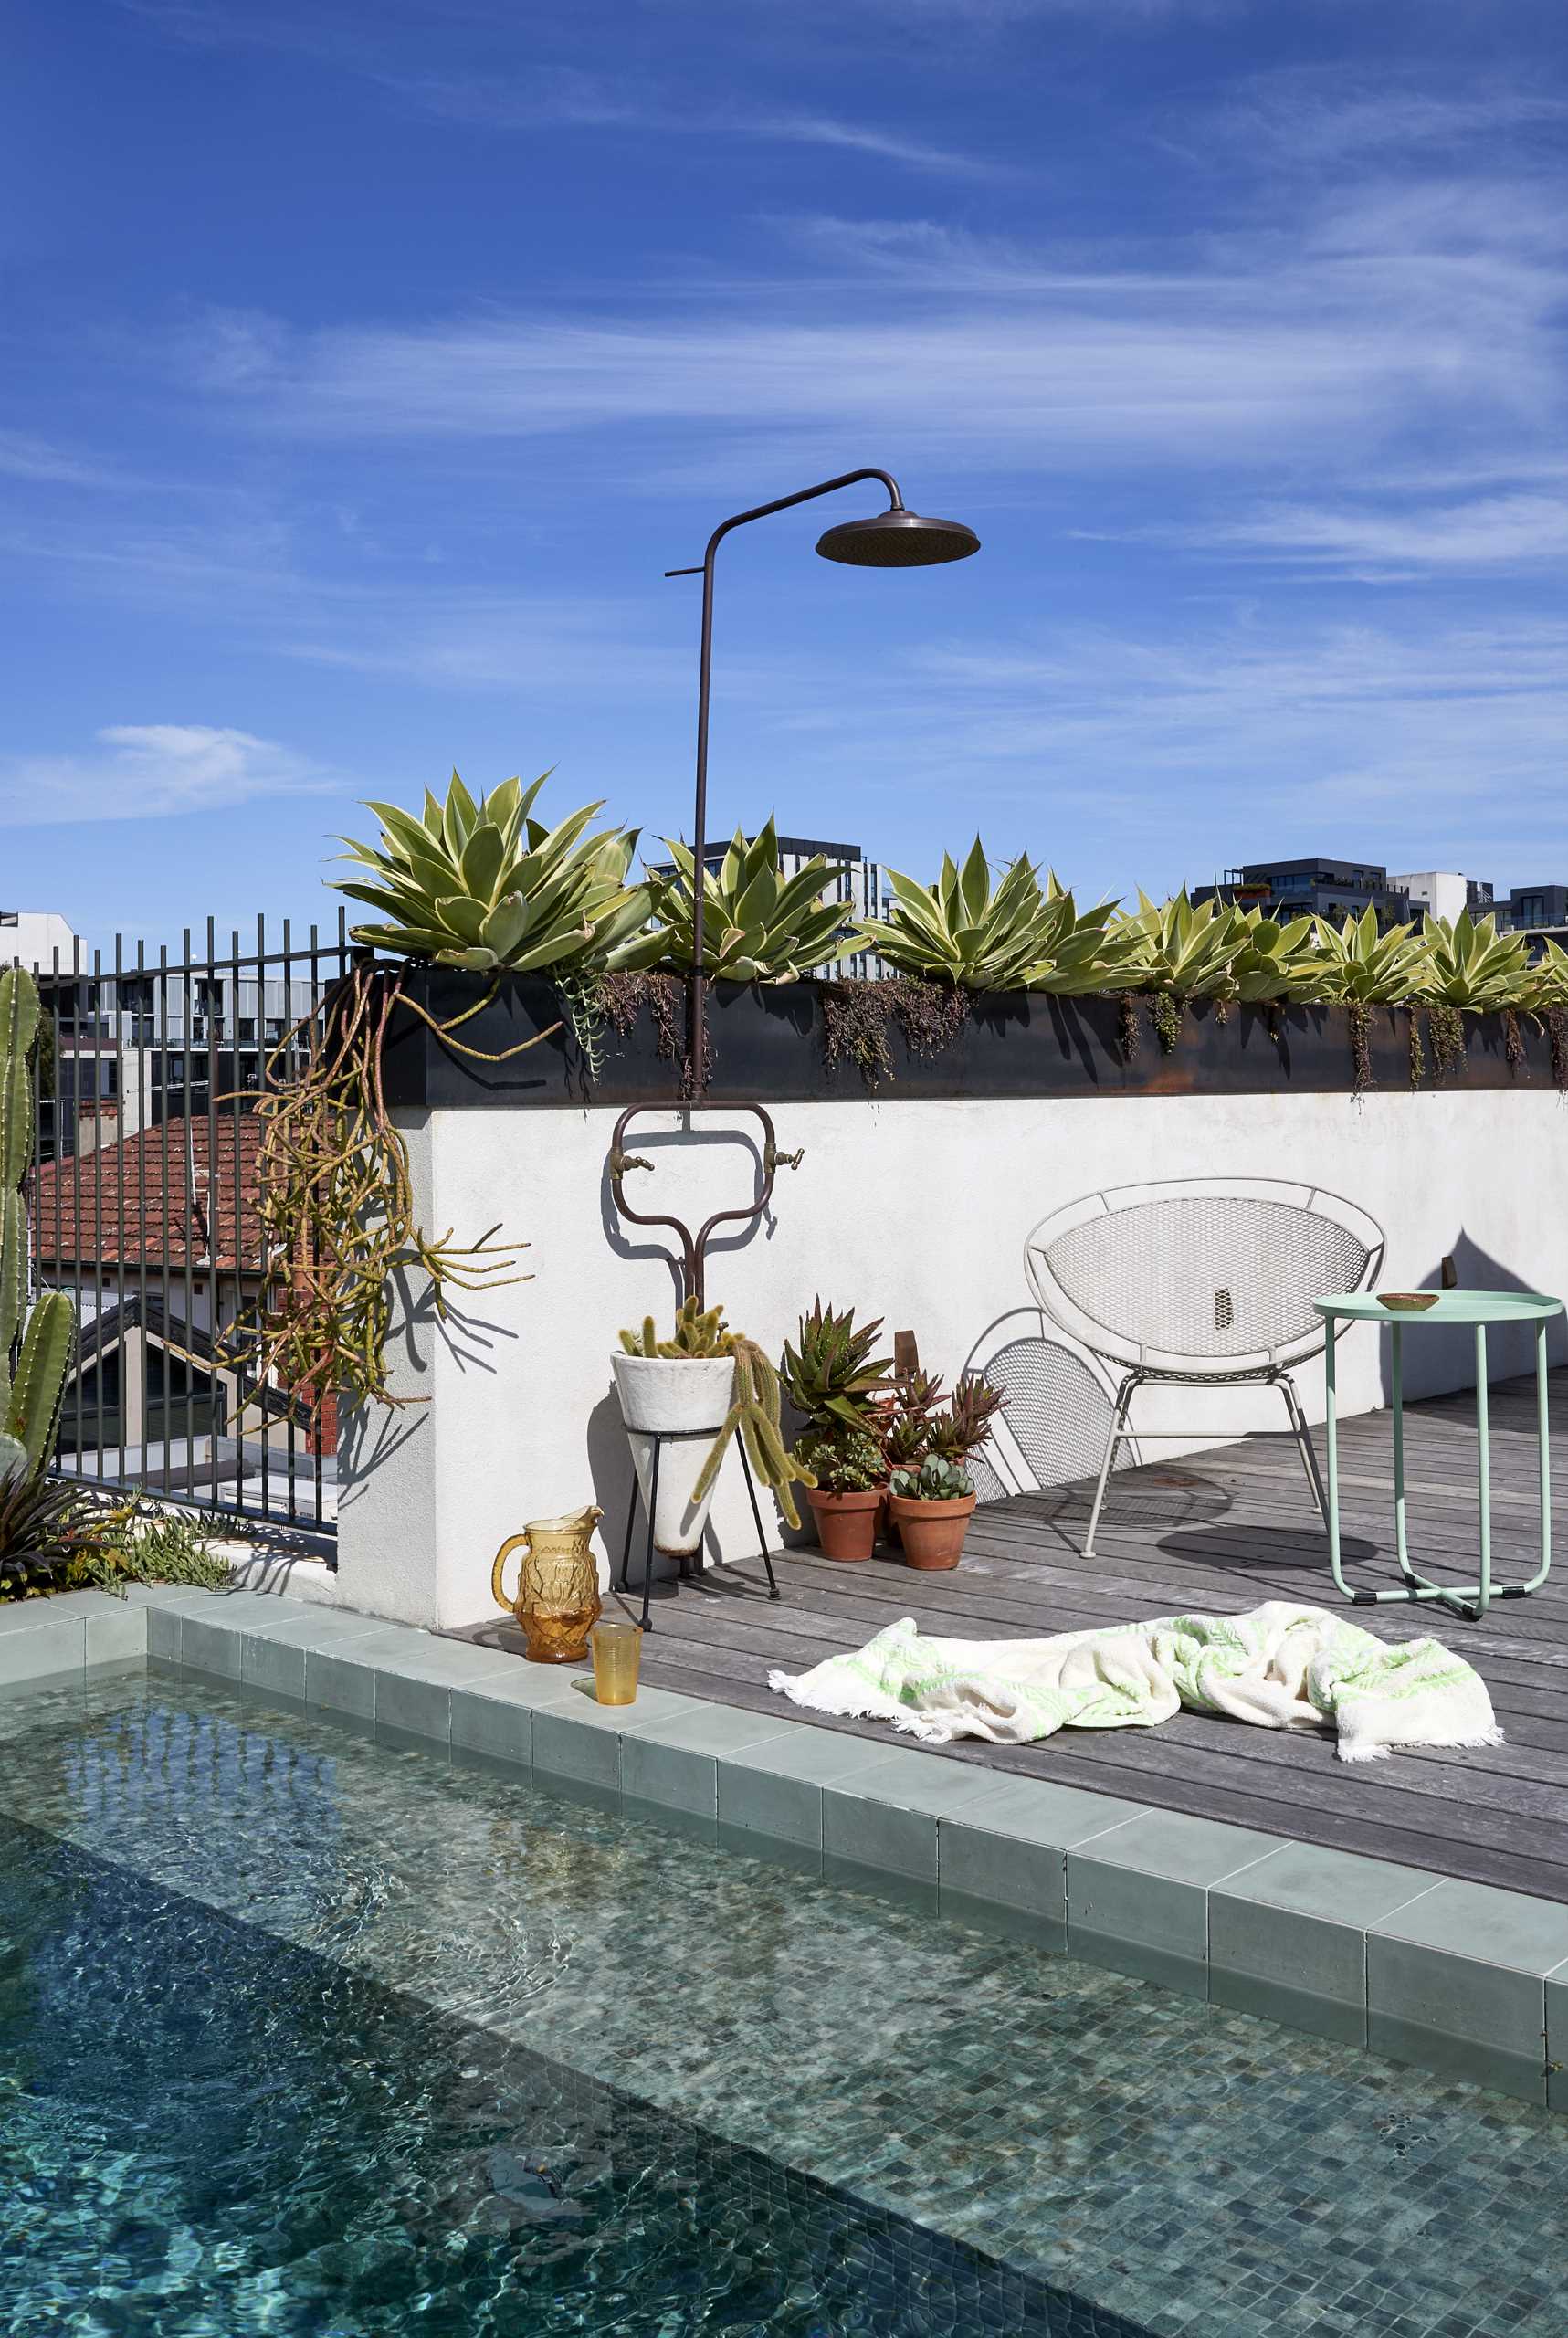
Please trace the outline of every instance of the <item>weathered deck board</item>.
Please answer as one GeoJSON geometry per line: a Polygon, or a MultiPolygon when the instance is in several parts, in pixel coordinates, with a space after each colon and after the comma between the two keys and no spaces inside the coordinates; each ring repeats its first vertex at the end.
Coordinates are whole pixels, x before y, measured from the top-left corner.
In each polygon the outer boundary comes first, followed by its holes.
{"type": "MultiPolygon", "coordinates": [[[[783,1598],[768,1602],[760,1562],[744,1562],[656,1592],[655,1631],[644,1656],[649,1683],[762,1711],[786,1710],[765,1682],[770,1669],[800,1669],[909,1613],[926,1629],[977,1638],[1038,1635],[1185,1609],[1234,1612],[1273,1597],[1336,1604],[1323,1541],[1289,1442],[1272,1435],[1122,1473],[1114,1480],[1094,1560],[1081,1555],[1089,1490],[1081,1485],[988,1507],[975,1515],[963,1566],[952,1575],[920,1575],[886,1556],[855,1568],[831,1564],[812,1548],[775,1555],[783,1598]]],[[[1500,1750],[1395,1755],[1373,1768],[1338,1764],[1331,1745],[1187,1713],[1156,1732],[1072,1732],[1023,1749],[957,1744],[943,1757],[1044,1778],[1568,1901],[1568,1556],[1560,1574],[1529,1600],[1500,1603],[1478,1625],[1428,1604],[1355,1608],[1354,1620],[1389,1640],[1432,1632],[1468,1657],[1486,1678],[1510,1743],[1500,1750]]],[[[1460,1394],[1409,1407],[1406,1448],[1413,1549],[1430,1573],[1473,1578],[1476,1451],[1472,1396],[1460,1394]]],[[[1494,1568],[1504,1576],[1532,1572],[1537,1531],[1533,1385],[1513,1381],[1491,1389],[1494,1568]]],[[[1369,1588],[1394,1584],[1389,1417],[1373,1414],[1342,1424],[1341,1493],[1348,1573],[1369,1588]]],[[[1552,1477],[1568,1501],[1568,1374],[1553,1374],[1552,1477]]],[[[822,1720],[817,1725],[900,1743],[880,1724],[822,1720]]]]}

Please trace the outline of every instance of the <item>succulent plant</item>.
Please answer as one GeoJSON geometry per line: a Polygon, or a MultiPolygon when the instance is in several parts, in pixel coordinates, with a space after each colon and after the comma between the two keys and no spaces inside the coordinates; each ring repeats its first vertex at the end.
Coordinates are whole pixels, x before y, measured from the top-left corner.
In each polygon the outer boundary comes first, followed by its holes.
{"type": "Polygon", "coordinates": [[[795,1458],[808,1466],[817,1489],[831,1495],[869,1491],[885,1483],[888,1474],[883,1450],[874,1436],[839,1424],[816,1434],[806,1433],[795,1446],[795,1458]]]}
{"type": "Polygon", "coordinates": [[[532,817],[532,807],[548,773],[524,789],[516,777],[475,800],[455,771],[444,805],[427,791],[422,818],[382,802],[368,804],[384,826],[379,847],[342,839],[369,878],[333,879],[339,890],[383,913],[389,923],[355,925],[353,938],[398,956],[418,957],[478,971],[549,969],[588,963],[597,971],[642,963],[637,946],[653,906],[650,888],[627,882],[637,836],[616,829],[589,832],[598,802],[580,808],[552,828],[532,817]]]}
{"type": "MultiPolygon", "coordinates": [[[[825,858],[816,855],[787,880],[783,875],[774,822],[772,816],[750,843],[738,828],[718,869],[709,869],[704,884],[703,968],[711,976],[739,981],[778,982],[802,977],[837,954],[849,912],[845,901],[822,898],[837,873],[825,858]]],[[[694,964],[693,893],[695,864],[692,849],[678,842],[668,843],[677,870],[655,893],[655,924],[637,953],[621,963],[638,965],[662,964],[687,971],[694,964]]]]}
{"type": "Polygon", "coordinates": [[[947,1408],[932,1414],[925,1423],[928,1457],[959,1464],[990,1440],[993,1420],[1005,1405],[1005,1395],[994,1389],[978,1374],[965,1374],[958,1380],[947,1408]]]}
{"type": "Polygon", "coordinates": [[[918,1470],[898,1471],[891,1480],[890,1491],[903,1499],[921,1501],[948,1501],[966,1498],[975,1491],[972,1478],[955,1462],[932,1452],[927,1456],[918,1470]]]}
{"type": "Polygon", "coordinates": [[[1420,996],[1477,1012],[1528,1006],[1541,986],[1538,974],[1531,964],[1528,943],[1522,934],[1499,935],[1492,916],[1475,922],[1466,910],[1454,921],[1427,916],[1422,936],[1426,963],[1420,985],[1420,996]]]}
{"type": "Polygon", "coordinates": [[[782,1514],[792,1527],[799,1527],[800,1520],[793,1491],[794,1482],[814,1487],[816,1481],[806,1460],[785,1448],[782,1433],[780,1381],[771,1360],[756,1343],[742,1334],[730,1334],[735,1367],[731,1406],[705,1459],[693,1490],[693,1501],[702,1501],[712,1485],[731,1440],[739,1433],[756,1477],[773,1492],[782,1514]]]}
{"type": "Polygon", "coordinates": [[[857,1330],[853,1308],[838,1313],[816,1299],[810,1313],[800,1318],[795,1343],[786,1343],[779,1369],[785,1394],[816,1430],[823,1430],[837,1423],[855,1430],[868,1430],[876,1399],[888,1389],[891,1361],[871,1355],[882,1326],[879,1318],[857,1330]]]}
{"type": "Polygon", "coordinates": [[[1236,995],[1241,1002],[1257,1003],[1300,999],[1310,995],[1320,964],[1313,942],[1313,919],[1309,914],[1282,924],[1255,909],[1242,913],[1239,945],[1230,964],[1236,995]]]}
{"type": "Polygon", "coordinates": [[[994,890],[984,846],[977,836],[962,869],[946,854],[936,883],[925,888],[896,870],[888,871],[891,895],[888,917],[858,928],[855,939],[900,972],[979,990],[1028,988],[1070,994],[1125,987],[1134,981],[1129,944],[1117,938],[1113,904],[1108,901],[1082,913],[1051,873],[1043,891],[1036,867],[1023,857],[1012,862],[994,890]]]}
{"type": "Polygon", "coordinates": [[[20,1469],[0,1469],[0,1599],[16,1599],[68,1587],[100,1547],[102,1530],[91,1501],[81,1490],[49,1480],[26,1465],[20,1469]]]}
{"type": "Polygon", "coordinates": [[[1246,944],[1247,924],[1243,911],[1210,899],[1194,906],[1184,890],[1163,904],[1156,904],[1140,890],[1138,911],[1123,917],[1112,930],[1124,941],[1137,971],[1131,978],[1139,987],[1184,997],[1237,997],[1238,987],[1233,964],[1246,944]]]}
{"type": "Polygon", "coordinates": [[[1422,941],[1408,925],[1400,924],[1381,932],[1373,909],[1369,905],[1360,917],[1347,916],[1341,928],[1321,916],[1314,921],[1314,970],[1310,995],[1318,1000],[1370,1004],[1402,1004],[1423,990],[1426,978],[1426,952],[1422,941]]]}
{"type": "Polygon", "coordinates": [[[32,1151],[32,1112],[27,1056],[39,1027],[39,999],[32,976],[18,966],[0,972],[0,1471],[37,1475],[52,1455],[60,1406],[75,1346],[76,1312],[73,1301],[62,1292],[45,1292],[27,1311],[28,1266],[27,1224],[22,1188],[32,1151]],[[10,1361],[18,1334],[22,1343],[14,1375],[10,1361]]]}
{"type": "Polygon", "coordinates": [[[621,1330],[619,1336],[623,1353],[635,1356],[704,1360],[721,1358],[734,1353],[736,1336],[726,1329],[721,1306],[701,1311],[694,1296],[687,1300],[677,1311],[674,1334],[669,1340],[658,1340],[654,1317],[647,1316],[639,1331],[621,1330]]]}

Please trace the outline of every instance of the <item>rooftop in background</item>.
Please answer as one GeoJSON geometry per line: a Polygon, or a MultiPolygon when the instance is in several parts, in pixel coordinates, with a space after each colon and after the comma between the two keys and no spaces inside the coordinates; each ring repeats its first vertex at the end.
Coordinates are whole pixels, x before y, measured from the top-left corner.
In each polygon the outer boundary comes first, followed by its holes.
{"type": "Polygon", "coordinates": [[[115,1142],[111,1123],[104,1132],[102,1149],[83,1158],[45,1159],[36,1169],[32,1209],[36,1256],[47,1273],[64,1262],[100,1262],[109,1281],[128,1267],[146,1270],[212,1266],[227,1272],[257,1273],[261,1255],[258,1213],[261,1124],[252,1112],[234,1117],[226,1108],[220,1115],[166,1120],[115,1142]],[[237,1214],[242,1251],[237,1258],[237,1214]],[[216,1222],[209,1226],[208,1211],[216,1207],[216,1222]]]}
{"type": "MultiPolygon", "coordinates": [[[[777,842],[782,864],[802,866],[816,857],[844,865],[858,865],[863,862],[862,849],[858,844],[834,842],[791,836],[778,836],[777,842]]],[[[720,867],[729,848],[729,838],[721,838],[705,845],[704,866],[720,867]]],[[[668,876],[674,874],[674,862],[664,861],[648,865],[653,873],[668,876]]]]}
{"type": "Polygon", "coordinates": [[[1315,857],[1289,860],[1249,863],[1226,870],[1219,882],[1193,889],[1194,900],[1215,899],[1249,908],[1258,907],[1280,919],[1316,914],[1339,922],[1347,916],[1361,916],[1370,905],[1384,926],[1407,922],[1411,914],[1410,896],[1380,864],[1315,857]]]}
{"type": "Polygon", "coordinates": [[[49,967],[58,956],[60,965],[69,968],[78,944],[77,933],[60,913],[0,909],[0,965],[16,961],[26,966],[49,967]]]}

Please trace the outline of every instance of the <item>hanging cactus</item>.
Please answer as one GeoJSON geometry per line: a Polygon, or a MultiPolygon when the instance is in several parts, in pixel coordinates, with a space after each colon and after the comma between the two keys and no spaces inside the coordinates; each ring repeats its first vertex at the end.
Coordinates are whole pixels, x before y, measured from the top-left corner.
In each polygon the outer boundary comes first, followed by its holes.
{"type": "Polygon", "coordinates": [[[32,1118],[28,1052],[37,1031],[40,1009],[37,985],[26,971],[15,966],[0,973],[0,1478],[41,1474],[51,1458],[64,1390],[76,1345],[75,1303],[63,1293],[46,1293],[27,1313],[28,1262],[27,1224],[21,1188],[32,1156],[32,1118]],[[10,1363],[19,1334],[23,1344],[13,1377],[10,1363]]]}

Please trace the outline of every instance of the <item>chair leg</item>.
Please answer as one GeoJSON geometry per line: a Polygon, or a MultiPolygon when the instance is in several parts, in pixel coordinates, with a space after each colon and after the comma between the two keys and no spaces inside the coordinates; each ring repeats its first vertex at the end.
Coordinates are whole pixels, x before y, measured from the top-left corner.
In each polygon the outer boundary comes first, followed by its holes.
{"type": "Polygon", "coordinates": [[[1327,1524],[1327,1505],[1320,1470],[1309,1425],[1292,1380],[1288,1374],[1281,1374],[1276,1384],[1282,1395],[1313,1501],[1321,1520],[1327,1524]]]}
{"type": "Polygon", "coordinates": [[[1095,1555],[1095,1538],[1116,1448],[1122,1439],[1132,1392],[1137,1384],[1135,1375],[1130,1374],[1121,1385],[1102,1460],[1083,1551],[1085,1556],[1095,1555]]]}

